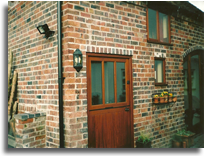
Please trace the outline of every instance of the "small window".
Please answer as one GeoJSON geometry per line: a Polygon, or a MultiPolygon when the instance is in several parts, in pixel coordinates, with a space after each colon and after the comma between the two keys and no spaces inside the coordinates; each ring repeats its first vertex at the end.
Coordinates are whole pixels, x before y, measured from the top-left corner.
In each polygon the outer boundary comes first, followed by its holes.
{"type": "Polygon", "coordinates": [[[166,84],[165,71],[165,58],[155,58],[155,85],[168,85],[166,84]]]}
{"type": "Polygon", "coordinates": [[[161,13],[155,10],[149,9],[148,7],[147,12],[147,25],[148,41],[150,42],[154,42],[161,43],[170,44],[170,19],[168,15],[161,13]]]}

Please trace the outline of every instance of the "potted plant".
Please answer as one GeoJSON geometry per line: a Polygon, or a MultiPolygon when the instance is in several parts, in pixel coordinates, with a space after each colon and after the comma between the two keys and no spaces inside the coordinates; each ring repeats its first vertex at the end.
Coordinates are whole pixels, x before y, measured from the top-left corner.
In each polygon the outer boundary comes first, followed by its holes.
{"type": "Polygon", "coordinates": [[[151,142],[152,138],[151,140],[150,135],[149,133],[141,133],[139,138],[137,139],[136,143],[136,147],[139,148],[151,148],[151,142]]]}
{"type": "Polygon", "coordinates": [[[182,137],[175,134],[174,136],[173,134],[172,141],[172,147],[175,148],[182,148],[183,146],[183,144],[182,137]]]}
{"type": "Polygon", "coordinates": [[[177,101],[177,97],[174,97],[173,95],[173,102],[176,102],[177,101]]]}
{"type": "Polygon", "coordinates": [[[153,100],[154,98],[154,103],[159,103],[159,97],[156,93],[156,95],[154,95],[153,100]]]}
{"type": "Polygon", "coordinates": [[[173,94],[171,93],[169,93],[169,102],[172,102],[173,100],[173,94]]]}
{"type": "Polygon", "coordinates": [[[185,130],[187,129],[183,129],[179,131],[177,131],[176,136],[181,137],[183,143],[184,141],[186,144],[186,148],[188,148],[192,146],[193,146],[194,142],[194,135],[196,134],[190,131],[185,130]]]}
{"type": "Polygon", "coordinates": [[[165,101],[164,94],[162,92],[159,97],[160,101],[160,103],[164,103],[165,101]]]}
{"type": "Polygon", "coordinates": [[[165,100],[164,98],[165,101],[163,102],[167,103],[168,101],[168,93],[169,92],[165,91],[163,92],[164,96],[165,100]]]}

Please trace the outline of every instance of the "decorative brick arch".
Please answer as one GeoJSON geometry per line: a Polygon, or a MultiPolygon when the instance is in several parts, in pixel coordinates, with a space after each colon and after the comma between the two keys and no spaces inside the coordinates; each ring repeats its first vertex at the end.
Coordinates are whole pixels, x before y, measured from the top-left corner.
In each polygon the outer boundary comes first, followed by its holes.
{"type": "Polygon", "coordinates": [[[184,52],[183,57],[184,58],[190,53],[196,50],[204,50],[204,47],[199,45],[192,47],[188,49],[184,52]]]}

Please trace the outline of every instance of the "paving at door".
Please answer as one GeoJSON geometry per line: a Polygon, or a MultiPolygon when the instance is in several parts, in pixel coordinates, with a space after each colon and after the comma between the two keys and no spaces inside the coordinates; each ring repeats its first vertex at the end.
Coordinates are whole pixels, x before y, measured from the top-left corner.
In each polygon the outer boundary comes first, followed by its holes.
{"type": "Polygon", "coordinates": [[[190,147],[191,148],[204,148],[204,134],[197,134],[194,139],[194,146],[190,147]]]}
{"type": "MultiPolygon", "coordinates": [[[[204,134],[197,134],[194,139],[194,146],[190,147],[191,148],[204,148],[204,134]]],[[[15,144],[12,143],[16,142],[10,138],[9,137],[8,146],[8,148],[13,148],[15,147],[11,146],[15,144]],[[12,145],[9,145],[11,142],[12,145]]]]}

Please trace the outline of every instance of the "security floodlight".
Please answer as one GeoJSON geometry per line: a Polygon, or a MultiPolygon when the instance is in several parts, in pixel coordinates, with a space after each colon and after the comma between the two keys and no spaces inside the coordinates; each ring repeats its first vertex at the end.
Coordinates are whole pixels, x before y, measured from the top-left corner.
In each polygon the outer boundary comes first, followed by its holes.
{"type": "Polygon", "coordinates": [[[43,24],[45,25],[41,25],[37,27],[38,30],[40,34],[45,34],[45,37],[46,39],[54,35],[55,32],[50,30],[51,29],[49,29],[47,24],[43,24]]]}

